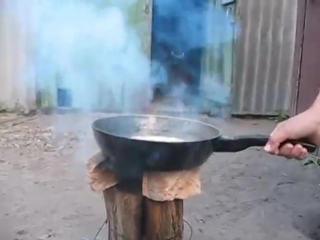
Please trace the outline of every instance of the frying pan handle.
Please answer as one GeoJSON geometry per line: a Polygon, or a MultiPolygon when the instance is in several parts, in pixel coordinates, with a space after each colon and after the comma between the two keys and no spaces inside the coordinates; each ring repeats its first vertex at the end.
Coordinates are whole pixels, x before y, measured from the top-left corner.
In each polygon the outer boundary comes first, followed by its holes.
{"type": "MultiPolygon", "coordinates": [[[[252,147],[264,147],[267,143],[269,139],[269,136],[265,135],[248,135],[246,136],[239,136],[232,138],[220,137],[219,139],[213,140],[213,145],[215,153],[216,152],[238,152],[246,149],[252,147]]],[[[316,151],[317,147],[316,145],[312,144],[305,139],[300,139],[298,140],[287,140],[282,143],[281,142],[281,146],[285,144],[290,143],[294,145],[299,144],[306,148],[309,153],[312,153],[316,151]]]]}

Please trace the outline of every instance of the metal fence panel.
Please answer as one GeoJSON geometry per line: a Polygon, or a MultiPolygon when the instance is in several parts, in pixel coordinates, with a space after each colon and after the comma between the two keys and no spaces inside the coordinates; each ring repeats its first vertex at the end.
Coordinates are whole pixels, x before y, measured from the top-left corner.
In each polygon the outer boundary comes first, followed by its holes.
{"type": "Polygon", "coordinates": [[[297,14],[297,4],[298,0],[239,0],[237,4],[238,16],[238,21],[241,27],[241,34],[237,40],[236,49],[236,64],[235,75],[233,81],[233,110],[235,114],[245,114],[272,115],[276,114],[280,111],[284,113],[290,111],[292,91],[295,81],[292,77],[294,62],[295,38],[296,34],[297,14]]]}

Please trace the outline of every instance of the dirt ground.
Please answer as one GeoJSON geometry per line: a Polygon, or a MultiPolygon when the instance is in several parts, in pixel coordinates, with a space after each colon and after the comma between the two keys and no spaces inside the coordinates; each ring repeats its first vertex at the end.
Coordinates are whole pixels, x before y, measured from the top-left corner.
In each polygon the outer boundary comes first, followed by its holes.
{"type": "MultiPolygon", "coordinates": [[[[96,232],[106,217],[102,196],[91,191],[87,183],[85,163],[88,158],[97,151],[90,127],[92,120],[102,115],[77,114],[59,116],[39,116],[32,118],[22,118],[11,115],[1,115],[0,121],[0,240],[28,240],[47,239],[70,240],[92,240],[96,232]]],[[[320,167],[304,167],[301,162],[270,156],[258,148],[248,150],[235,154],[214,154],[202,169],[202,194],[185,201],[185,219],[193,226],[193,239],[210,240],[276,240],[320,239],[320,167]]],[[[275,124],[271,121],[251,120],[231,120],[227,122],[204,118],[203,120],[214,123],[223,129],[227,135],[262,133],[269,133],[275,124]]],[[[106,239],[106,230],[103,230],[98,239],[106,239]]],[[[190,232],[186,226],[186,240],[190,232]]]]}

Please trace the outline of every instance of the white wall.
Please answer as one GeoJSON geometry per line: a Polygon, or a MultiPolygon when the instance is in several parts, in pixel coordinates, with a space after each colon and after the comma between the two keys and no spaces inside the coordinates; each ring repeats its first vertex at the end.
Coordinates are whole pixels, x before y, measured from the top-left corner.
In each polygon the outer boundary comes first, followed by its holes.
{"type": "Polygon", "coordinates": [[[31,26],[30,16],[32,3],[32,0],[27,1],[19,0],[1,0],[0,3],[0,109],[4,108],[7,110],[22,110],[26,111],[35,109],[36,105],[35,99],[35,81],[32,70],[32,54],[30,32],[28,31],[31,26]]]}

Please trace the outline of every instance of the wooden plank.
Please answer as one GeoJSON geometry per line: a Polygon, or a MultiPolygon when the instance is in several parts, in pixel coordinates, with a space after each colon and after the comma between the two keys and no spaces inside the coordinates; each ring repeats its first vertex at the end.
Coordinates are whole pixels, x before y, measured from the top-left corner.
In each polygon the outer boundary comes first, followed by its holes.
{"type": "Polygon", "coordinates": [[[301,75],[301,65],[302,57],[303,43],[305,24],[307,0],[300,0],[297,4],[297,19],[296,36],[295,47],[293,68],[292,77],[294,83],[292,86],[291,109],[290,114],[292,116],[297,114],[298,96],[299,83],[301,75]]]}
{"type": "Polygon", "coordinates": [[[300,80],[297,104],[297,113],[301,113],[311,106],[319,92],[320,88],[320,67],[320,50],[319,46],[320,38],[320,30],[319,26],[320,18],[320,2],[316,1],[308,0],[307,2],[305,22],[305,26],[303,34],[303,44],[301,64],[300,80]]]}

